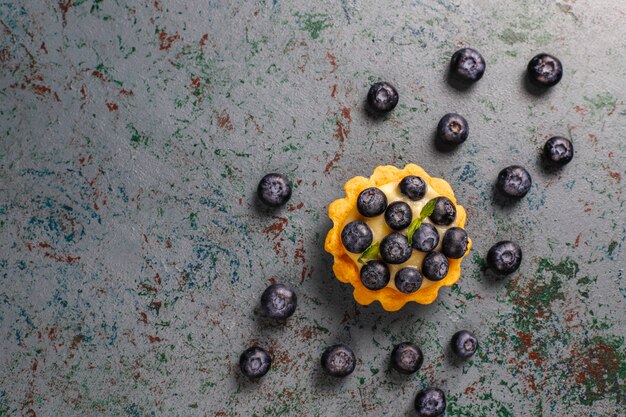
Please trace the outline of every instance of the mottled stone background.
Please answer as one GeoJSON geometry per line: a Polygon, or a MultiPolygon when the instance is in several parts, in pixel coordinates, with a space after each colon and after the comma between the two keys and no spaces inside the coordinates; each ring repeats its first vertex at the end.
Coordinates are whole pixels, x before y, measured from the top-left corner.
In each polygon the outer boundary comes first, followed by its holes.
{"type": "Polygon", "coordinates": [[[622,0],[387,0],[259,1],[229,0],[1,0],[0,17],[0,416],[410,416],[415,392],[427,385],[440,386],[448,395],[447,416],[625,416],[626,403],[624,243],[625,239],[626,3],[622,0]],[[369,175],[376,165],[418,163],[433,175],[448,178],[469,214],[468,230],[475,244],[460,281],[430,306],[411,305],[396,313],[385,313],[379,305],[355,306],[350,287],[335,280],[322,241],[331,224],[325,215],[329,202],[342,196],[342,184],[354,175],[369,175]],[[457,91],[446,83],[446,67],[452,52],[463,45],[478,48],[488,61],[484,78],[468,91],[457,91]],[[527,93],[522,78],[528,59],[542,50],[559,56],[566,68],[562,82],[542,97],[527,93]],[[258,316],[260,292],[272,281],[285,281],[298,289],[299,309],[286,324],[269,323],[258,316]],[[525,250],[520,273],[496,282],[482,272],[486,251],[497,239],[516,239],[525,250]],[[493,183],[499,169],[514,163],[526,166],[535,180],[531,192],[517,204],[504,206],[494,201],[493,183]],[[269,212],[258,206],[253,195],[259,179],[270,170],[286,173],[295,183],[294,194],[287,208],[269,212]],[[470,139],[453,153],[439,153],[433,145],[433,131],[440,117],[451,110],[464,114],[471,125],[470,139]],[[340,341],[351,345],[359,359],[355,373],[342,380],[329,380],[320,373],[319,358],[324,346],[340,341]],[[362,108],[369,83],[382,78],[398,85],[400,106],[384,120],[371,120],[362,108]],[[425,351],[425,365],[417,375],[404,378],[389,370],[388,359],[394,343],[412,339],[425,351]],[[237,368],[238,354],[255,342],[271,350],[275,363],[270,373],[258,383],[241,378],[237,368]],[[537,155],[545,140],[556,133],[571,138],[577,151],[573,162],[560,171],[544,170],[537,155]],[[454,331],[470,328],[480,337],[480,352],[466,364],[453,360],[447,346],[454,331]]]}

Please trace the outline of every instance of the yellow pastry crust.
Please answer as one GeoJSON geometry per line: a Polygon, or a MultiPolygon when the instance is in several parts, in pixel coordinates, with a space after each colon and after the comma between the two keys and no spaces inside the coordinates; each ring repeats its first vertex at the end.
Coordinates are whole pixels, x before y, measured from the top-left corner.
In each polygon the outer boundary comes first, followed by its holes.
{"type": "Polygon", "coordinates": [[[461,259],[449,259],[449,272],[442,280],[433,282],[430,286],[423,287],[411,294],[402,293],[394,288],[386,287],[380,290],[369,290],[361,283],[358,265],[348,256],[341,239],[341,231],[347,217],[355,206],[360,192],[369,187],[378,187],[391,182],[399,181],[406,176],[413,175],[421,177],[430,187],[441,195],[447,197],[455,204],[457,211],[457,225],[462,228],[465,226],[466,212],[462,206],[457,204],[452,188],[444,179],[430,177],[420,166],[413,164],[407,164],[402,170],[393,166],[377,166],[370,178],[358,176],[347,181],[344,187],[346,197],[334,201],[329,205],[328,214],[334,225],[327,235],[325,242],[325,250],[334,256],[333,271],[337,279],[342,282],[351,284],[354,288],[353,296],[357,302],[363,305],[368,305],[375,301],[379,301],[385,311],[396,311],[400,309],[408,302],[415,302],[421,304],[430,304],[436,299],[440,288],[444,286],[451,286],[460,279],[461,269],[461,261],[467,256],[473,243],[470,238],[466,252],[461,259]]]}

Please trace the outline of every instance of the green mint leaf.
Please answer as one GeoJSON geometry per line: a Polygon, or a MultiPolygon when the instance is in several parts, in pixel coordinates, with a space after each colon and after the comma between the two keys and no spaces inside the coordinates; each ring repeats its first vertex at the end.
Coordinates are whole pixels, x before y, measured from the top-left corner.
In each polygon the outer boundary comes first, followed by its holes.
{"type": "Polygon", "coordinates": [[[434,212],[436,201],[437,203],[437,198],[430,199],[423,207],[420,213],[420,217],[422,220],[430,216],[434,212]]]}
{"type": "Polygon", "coordinates": [[[423,219],[424,218],[420,217],[413,220],[408,229],[407,233],[408,243],[411,248],[412,245],[412,239],[413,235],[417,229],[421,226],[423,219]]]}
{"type": "Polygon", "coordinates": [[[364,260],[377,258],[379,255],[379,249],[380,243],[378,242],[379,243],[374,243],[372,244],[359,256],[358,261],[359,263],[363,264],[367,263],[364,260]]]}

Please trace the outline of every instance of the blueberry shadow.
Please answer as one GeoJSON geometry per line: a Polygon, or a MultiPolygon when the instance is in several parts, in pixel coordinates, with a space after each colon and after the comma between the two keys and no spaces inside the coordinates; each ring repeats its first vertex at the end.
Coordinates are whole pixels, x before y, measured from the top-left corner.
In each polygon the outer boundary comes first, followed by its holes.
{"type": "Polygon", "coordinates": [[[334,377],[327,374],[323,369],[319,361],[323,352],[319,352],[319,355],[313,359],[317,361],[317,363],[313,368],[311,375],[312,382],[316,389],[323,393],[332,393],[349,383],[352,378],[355,378],[355,372],[345,377],[334,377]]]}
{"type": "Polygon", "coordinates": [[[562,171],[565,165],[556,164],[548,159],[543,152],[543,148],[542,147],[537,156],[537,164],[543,174],[549,175],[553,175],[557,174],[562,171]]]}
{"type": "Polygon", "coordinates": [[[432,142],[433,148],[437,151],[441,153],[447,153],[452,154],[456,152],[461,144],[455,144],[447,143],[443,141],[438,138],[436,130],[432,133],[432,142]]]}
{"type": "Polygon", "coordinates": [[[449,65],[445,74],[446,83],[454,89],[460,92],[465,92],[471,90],[476,82],[467,81],[457,76],[451,71],[449,65]]]}
{"type": "Polygon", "coordinates": [[[389,118],[393,111],[385,112],[381,112],[374,109],[370,106],[366,99],[362,102],[362,106],[360,108],[362,114],[367,118],[377,123],[381,123],[385,121],[389,118]]]}
{"type": "Polygon", "coordinates": [[[276,215],[280,213],[286,209],[291,199],[283,206],[276,207],[272,207],[265,204],[261,201],[257,194],[256,187],[250,194],[249,206],[252,212],[257,215],[265,217],[268,217],[276,215]]]}
{"type": "MultiPolygon", "coordinates": [[[[448,362],[451,366],[456,368],[461,369],[467,366],[468,367],[472,366],[471,362],[475,362],[479,354],[478,350],[472,357],[465,359],[461,358],[456,355],[453,351],[452,347],[451,340],[449,340],[446,345],[444,352],[446,358],[448,362]]],[[[480,346],[477,348],[480,349],[480,346]]]]}
{"type": "Polygon", "coordinates": [[[550,91],[550,87],[540,86],[532,82],[528,77],[526,71],[523,71],[521,78],[521,82],[524,89],[530,94],[534,96],[541,96],[546,95],[550,91]]]}
{"type": "Polygon", "coordinates": [[[387,381],[395,385],[402,385],[416,378],[416,374],[420,372],[419,369],[416,373],[407,374],[401,373],[394,369],[391,363],[390,357],[391,353],[389,353],[387,361],[387,367],[385,371],[385,377],[387,381]]]}
{"type": "Polygon", "coordinates": [[[492,198],[493,204],[502,209],[511,209],[518,204],[519,204],[523,197],[519,198],[510,197],[502,193],[498,188],[495,183],[492,188],[492,198]]]}

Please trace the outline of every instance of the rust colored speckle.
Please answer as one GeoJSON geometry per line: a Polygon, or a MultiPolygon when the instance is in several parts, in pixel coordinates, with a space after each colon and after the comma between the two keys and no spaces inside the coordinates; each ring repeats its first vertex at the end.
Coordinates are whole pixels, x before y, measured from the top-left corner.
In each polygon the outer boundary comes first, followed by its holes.
{"type": "Polygon", "coordinates": [[[64,255],[66,256],[56,254],[54,253],[46,252],[44,255],[45,257],[50,258],[58,262],[71,263],[77,262],[82,258],[79,256],[73,257],[69,255],[64,255]]]}
{"type": "Polygon", "coordinates": [[[106,78],[103,73],[97,70],[93,70],[95,71],[92,71],[92,76],[93,76],[100,79],[104,81],[106,81],[106,78]]]}
{"type": "Polygon", "coordinates": [[[337,88],[338,88],[337,84],[333,84],[331,90],[331,97],[334,98],[337,96],[337,88]]]}
{"type": "Polygon", "coordinates": [[[571,367],[580,371],[575,374],[575,382],[584,386],[586,400],[591,402],[597,399],[603,398],[611,392],[620,392],[618,371],[623,363],[615,348],[606,343],[602,338],[595,338],[592,343],[583,343],[573,346],[571,352],[571,367]]]}
{"type": "Polygon", "coordinates": [[[49,93],[51,93],[51,88],[43,85],[37,84],[33,84],[32,87],[35,92],[40,95],[45,95],[49,93]]]}
{"type": "Polygon", "coordinates": [[[119,107],[116,103],[112,102],[106,102],[106,105],[109,111],[111,112],[115,111],[119,109],[119,107]]]}
{"type": "Polygon", "coordinates": [[[301,209],[303,206],[304,205],[303,202],[301,202],[296,205],[290,204],[288,207],[288,211],[293,211],[301,209]]]}
{"type": "Polygon", "coordinates": [[[230,131],[234,130],[234,128],[229,116],[227,112],[224,110],[217,116],[218,126],[222,129],[227,130],[225,131],[230,131]]]}
{"type": "Polygon", "coordinates": [[[288,223],[288,219],[284,217],[274,216],[271,217],[276,221],[264,229],[264,232],[269,238],[271,233],[274,235],[270,238],[275,241],[281,234],[285,229],[288,223]]]}
{"type": "Polygon", "coordinates": [[[84,339],[84,335],[80,334],[74,337],[70,346],[71,349],[75,349],[81,344],[84,339]]]}
{"type": "Polygon", "coordinates": [[[159,337],[157,336],[153,336],[149,335],[147,336],[150,343],[155,343],[160,342],[163,340],[159,337]]]}
{"type": "Polygon", "coordinates": [[[580,114],[585,115],[587,111],[583,106],[576,105],[575,108],[574,107],[576,113],[580,114]]]}
{"type": "Polygon", "coordinates": [[[352,121],[351,116],[350,109],[346,107],[342,107],[341,109],[341,113],[348,122],[349,123],[353,122],[352,121]]]}
{"type": "Polygon", "coordinates": [[[338,67],[335,56],[329,52],[327,52],[326,58],[332,68],[331,73],[335,71],[338,67]]]}
{"type": "Polygon", "coordinates": [[[65,1],[59,0],[58,4],[60,9],[61,9],[62,15],[62,25],[64,28],[67,24],[67,14],[69,10],[73,3],[73,0],[67,0],[65,1]]]}
{"type": "Polygon", "coordinates": [[[345,127],[341,120],[337,120],[337,128],[335,132],[335,137],[341,141],[343,142],[346,138],[350,131],[349,126],[345,127]]]}
{"type": "Polygon", "coordinates": [[[132,90],[126,89],[121,89],[119,93],[119,95],[128,96],[134,96],[134,92],[132,90]]]}
{"type": "Polygon", "coordinates": [[[208,40],[208,34],[204,34],[199,42],[200,47],[201,46],[205,46],[208,40]]]}
{"type": "Polygon", "coordinates": [[[621,181],[621,174],[618,172],[610,170],[609,166],[606,164],[602,164],[602,166],[609,176],[614,179],[617,183],[620,183],[621,181]]]}
{"type": "Polygon", "coordinates": [[[339,152],[336,152],[333,158],[327,163],[325,168],[324,171],[325,174],[329,173],[335,163],[339,161],[341,159],[342,153],[342,152],[337,151],[339,152]]]}
{"type": "Polygon", "coordinates": [[[180,35],[177,32],[172,35],[168,35],[165,31],[161,31],[159,34],[159,49],[162,50],[168,51],[172,46],[174,42],[181,39],[180,35]]]}

